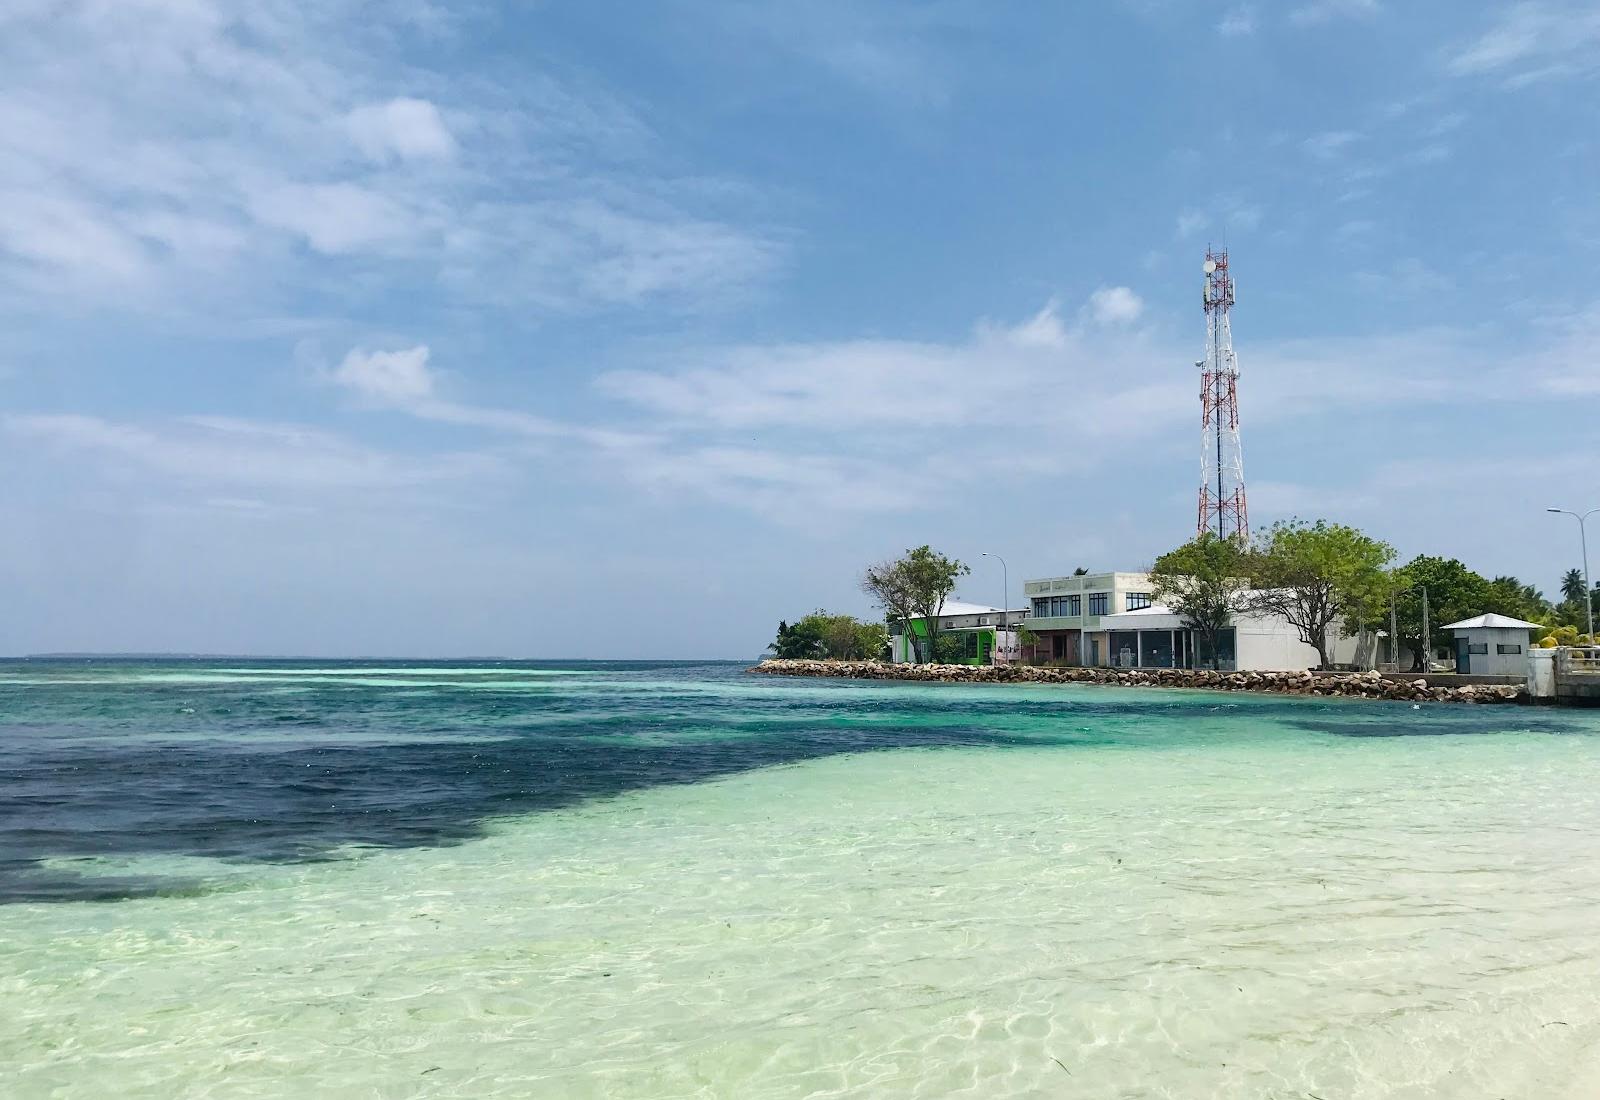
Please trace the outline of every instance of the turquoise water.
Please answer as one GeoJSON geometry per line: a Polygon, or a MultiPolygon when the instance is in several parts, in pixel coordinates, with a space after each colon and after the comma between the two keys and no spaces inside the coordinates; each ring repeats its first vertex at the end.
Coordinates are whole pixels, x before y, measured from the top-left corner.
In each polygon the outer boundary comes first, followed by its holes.
{"type": "Polygon", "coordinates": [[[752,678],[730,665],[26,662],[0,665],[0,1095],[7,1097],[1325,1097],[1597,1097],[1600,1085],[1600,714],[1112,689],[843,683],[752,678]]]}

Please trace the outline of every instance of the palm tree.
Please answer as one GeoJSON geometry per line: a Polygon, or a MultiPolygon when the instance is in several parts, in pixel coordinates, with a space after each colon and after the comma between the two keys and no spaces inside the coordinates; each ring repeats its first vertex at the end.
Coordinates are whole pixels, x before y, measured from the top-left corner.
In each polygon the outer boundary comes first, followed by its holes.
{"type": "Polygon", "coordinates": [[[776,658],[788,660],[810,658],[820,656],[821,642],[815,633],[798,623],[792,626],[781,620],[775,641],[767,647],[776,658]]]}
{"type": "Polygon", "coordinates": [[[1582,571],[1576,568],[1567,571],[1563,576],[1560,587],[1564,599],[1580,606],[1585,596],[1585,587],[1582,571]]]}

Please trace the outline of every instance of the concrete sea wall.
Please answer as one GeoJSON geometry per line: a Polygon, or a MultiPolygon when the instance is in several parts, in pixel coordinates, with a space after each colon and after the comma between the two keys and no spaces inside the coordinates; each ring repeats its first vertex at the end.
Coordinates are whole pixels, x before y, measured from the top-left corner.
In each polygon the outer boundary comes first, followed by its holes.
{"type": "Polygon", "coordinates": [[[1447,687],[1420,677],[1386,677],[1378,673],[1250,672],[1212,672],[1207,670],[1083,668],[1023,666],[911,665],[863,661],[801,660],[765,660],[747,670],[752,674],[962,683],[1084,683],[1126,686],[1154,686],[1331,697],[1486,704],[1528,702],[1525,688],[1514,685],[1470,683],[1447,687]]]}

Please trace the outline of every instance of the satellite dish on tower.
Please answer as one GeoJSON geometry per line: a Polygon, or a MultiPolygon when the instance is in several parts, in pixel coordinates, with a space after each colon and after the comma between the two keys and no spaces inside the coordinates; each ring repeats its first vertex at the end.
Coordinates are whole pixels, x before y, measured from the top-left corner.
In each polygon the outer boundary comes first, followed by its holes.
{"type": "Polygon", "coordinates": [[[1215,272],[1217,268],[1217,265],[1215,261],[1211,259],[1207,259],[1204,263],[1203,268],[1205,274],[1209,275],[1215,272]]]}

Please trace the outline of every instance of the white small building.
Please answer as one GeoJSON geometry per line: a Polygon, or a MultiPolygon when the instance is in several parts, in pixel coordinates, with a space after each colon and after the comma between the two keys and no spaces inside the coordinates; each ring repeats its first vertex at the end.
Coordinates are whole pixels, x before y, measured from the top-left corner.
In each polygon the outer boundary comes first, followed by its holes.
{"type": "Polygon", "coordinates": [[[1489,613],[1442,627],[1454,635],[1457,674],[1469,675],[1525,676],[1528,670],[1529,632],[1541,628],[1538,624],[1498,614],[1489,613]]]}
{"type": "MultiPolygon", "coordinates": [[[[1186,628],[1181,617],[1162,604],[1154,604],[1146,608],[1104,617],[1100,622],[1107,634],[1109,663],[1114,667],[1203,669],[1213,666],[1202,635],[1186,628]]],[[[1219,632],[1216,667],[1226,671],[1301,671],[1317,667],[1319,660],[1316,648],[1300,640],[1298,629],[1277,615],[1235,613],[1230,626],[1219,632]]],[[[1356,640],[1330,630],[1329,659],[1337,665],[1354,661],[1356,640]]]]}

